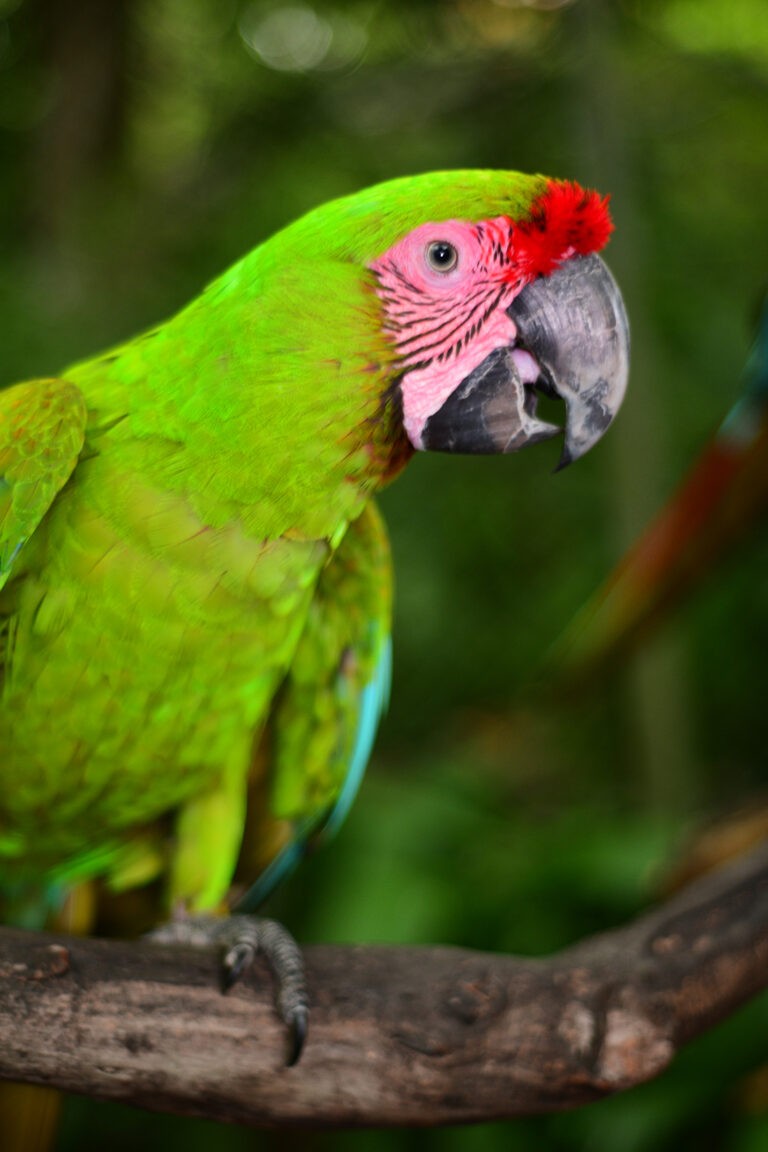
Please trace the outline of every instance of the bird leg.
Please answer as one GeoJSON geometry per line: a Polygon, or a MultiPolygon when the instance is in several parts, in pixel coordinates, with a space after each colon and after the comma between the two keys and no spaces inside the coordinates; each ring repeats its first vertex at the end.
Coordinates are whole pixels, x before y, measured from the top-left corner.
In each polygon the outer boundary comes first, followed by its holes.
{"type": "Polygon", "coordinates": [[[289,1032],[289,1047],[286,1066],[296,1065],[302,1051],[308,1028],[308,1000],[303,959],[299,946],[286,928],[276,921],[252,915],[235,914],[224,918],[203,915],[181,916],[150,932],[147,938],[156,943],[185,945],[200,948],[215,946],[223,951],[221,974],[223,992],[228,991],[251,967],[257,952],[265,957],[275,980],[275,1005],[289,1032]]]}

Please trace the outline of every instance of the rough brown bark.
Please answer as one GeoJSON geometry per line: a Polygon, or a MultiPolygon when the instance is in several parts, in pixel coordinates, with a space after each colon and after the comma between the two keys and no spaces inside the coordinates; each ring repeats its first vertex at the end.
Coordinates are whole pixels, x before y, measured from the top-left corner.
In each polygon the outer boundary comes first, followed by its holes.
{"type": "Polygon", "coordinates": [[[314,947],[305,952],[313,1007],[308,1045],[297,1068],[283,1068],[284,1035],[272,1007],[269,975],[261,967],[225,997],[217,991],[216,957],[147,944],[73,939],[2,930],[0,937],[0,1078],[23,1080],[168,1111],[257,1124],[326,1125],[429,1125],[495,1119],[572,1107],[636,1084],[661,1072],[681,1045],[723,1018],[768,983],[768,847],[695,885],[671,901],[626,927],[586,941],[551,958],[530,960],[444,948],[314,947]]]}

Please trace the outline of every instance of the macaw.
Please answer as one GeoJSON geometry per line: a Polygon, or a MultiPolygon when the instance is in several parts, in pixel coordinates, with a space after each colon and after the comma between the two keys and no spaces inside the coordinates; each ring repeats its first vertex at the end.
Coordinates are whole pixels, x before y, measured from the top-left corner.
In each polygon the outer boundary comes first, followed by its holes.
{"type": "Polygon", "coordinates": [[[763,302],[758,331],[744,370],[740,395],[669,499],[599,588],[574,618],[547,656],[547,678],[572,687],[586,684],[593,673],[603,671],[656,626],[698,585],[747,533],[768,506],[768,300],[763,302]]]}
{"type": "Polygon", "coordinates": [[[389,687],[391,570],[386,534],[373,498],[419,450],[504,454],[559,434],[560,428],[537,417],[537,393],[561,396],[567,409],[562,465],[581,456],[603,435],[621,404],[628,373],[628,329],[620,292],[598,253],[612,230],[606,200],[572,182],[500,171],[452,171],[394,180],[319,207],[255,248],[173,318],[117,348],[65,369],[60,377],[30,380],[0,391],[0,614],[3,640],[0,721],[0,882],[16,909],[52,907],[73,886],[97,880],[116,891],[163,878],[168,907],[188,912],[158,938],[220,943],[231,980],[263,949],[276,972],[281,1010],[298,1057],[307,1023],[299,952],[284,929],[250,914],[309,847],[327,838],[345,817],[360,784],[389,687]],[[246,826],[251,889],[224,920],[246,826]]]}

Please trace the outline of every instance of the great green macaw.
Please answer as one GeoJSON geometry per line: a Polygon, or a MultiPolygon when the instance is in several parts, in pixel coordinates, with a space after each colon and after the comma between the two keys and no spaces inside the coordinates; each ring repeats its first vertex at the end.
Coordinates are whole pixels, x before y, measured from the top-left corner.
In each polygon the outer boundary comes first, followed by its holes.
{"type": "Polygon", "coordinates": [[[234,910],[251,912],[308,847],[327,837],[343,819],[358,789],[389,687],[391,574],[387,537],[372,497],[420,450],[509,453],[561,431],[536,416],[537,390],[564,398],[567,414],[562,464],[580,456],[602,436],[619,407],[627,380],[628,328],[618,288],[598,255],[612,230],[605,200],[573,183],[511,172],[453,171],[395,180],[321,206],[261,244],[172,319],[105,354],[67,368],[60,377],[20,383],[0,393],[0,609],[3,631],[0,730],[0,880],[16,909],[51,906],[73,885],[96,878],[116,890],[164,878],[168,908],[187,910],[170,937],[220,941],[233,979],[260,946],[277,968],[282,1010],[299,1050],[306,1020],[299,960],[287,934],[252,916],[199,920],[226,907],[247,823],[252,889],[234,910]]]}

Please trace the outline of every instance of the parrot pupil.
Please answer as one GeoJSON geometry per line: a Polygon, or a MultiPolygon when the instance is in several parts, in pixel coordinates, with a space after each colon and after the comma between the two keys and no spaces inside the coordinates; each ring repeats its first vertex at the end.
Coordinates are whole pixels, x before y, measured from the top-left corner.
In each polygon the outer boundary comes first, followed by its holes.
{"type": "Polygon", "coordinates": [[[432,268],[438,271],[450,271],[456,266],[458,259],[458,254],[456,248],[448,242],[441,241],[437,241],[430,244],[427,251],[427,258],[432,268]]]}

